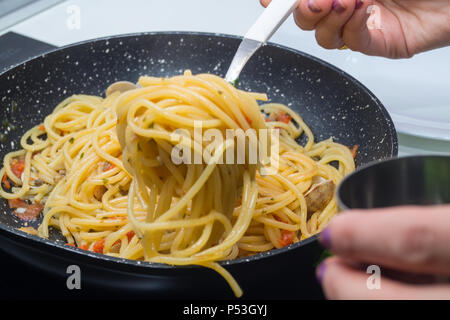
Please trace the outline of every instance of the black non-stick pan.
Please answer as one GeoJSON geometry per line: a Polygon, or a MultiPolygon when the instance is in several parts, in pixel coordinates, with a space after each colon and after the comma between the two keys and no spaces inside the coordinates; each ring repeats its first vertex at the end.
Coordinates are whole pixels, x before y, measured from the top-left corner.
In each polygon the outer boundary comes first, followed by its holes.
{"type": "MultiPolygon", "coordinates": [[[[11,127],[0,143],[0,156],[18,148],[20,138],[25,131],[43,120],[61,100],[73,94],[89,94],[102,95],[109,84],[119,80],[136,81],[140,75],[170,76],[182,73],[186,69],[191,69],[194,74],[205,72],[224,75],[240,42],[240,38],[214,34],[169,32],[128,35],[95,40],[65,47],[35,58],[15,67],[0,75],[0,113],[5,125],[11,127]]],[[[300,113],[311,128],[317,141],[332,137],[338,142],[351,146],[356,144],[360,146],[356,161],[357,165],[397,156],[397,139],[392,120],[378,99],[360,83],[342,71],[314,57],[279,45],[269,44],[260,49],[245,67],[239,79],[238,88],[267,93],[271,101],[284,103],[300,113]]],[[[93,283],[107,289],[129,292],[149,298],[232,298],[233,294],[224,280],[213,271],[196,266],[179,267],[114,258],[67,246],[57,231],[47,240],[15,230],[22,225],[11,212],[6,201],[0,199],[0,245],[4,250],[26,262],[55,274],[66,275],[67,266],[75,264],[81,268],[83,283],[93,283]]],[[[322,251],[315,236],[299,243],[246,258],[222,262],[243,288],[245,298],[319,298],[321,292],[314,275],[314,267],[322,251]]]]}

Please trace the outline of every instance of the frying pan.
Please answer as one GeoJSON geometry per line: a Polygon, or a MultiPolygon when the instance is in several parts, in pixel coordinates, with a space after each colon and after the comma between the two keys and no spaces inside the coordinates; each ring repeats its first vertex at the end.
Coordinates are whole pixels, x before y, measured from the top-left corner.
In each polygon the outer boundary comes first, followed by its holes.
{"type": "MultiPolygon", "coordinates": [[[[109,84],[119,80],[136,81],[140,75],[169,76],[182,73],[186,69],[191,69],[194,74],[204,72],[224,75],[240,42],[238,37],[216,34],[184,32],[163,32],[127,35],[98,39],[64,47],[25,62],[0,75],[0,112],[2,119],[7,120],[11,129],[0,146],[0,156],[18,148],[20,138],[26,130],[42,121],[60,101],[71,94],[89,94],[102,95],[109,84]]],[[[317,141],[332,137],[339,143],[360,146],[356,161],[357,166],[397,155],[397,136],[392,120],[379,100],[359,82],[344,72],[316,58],[295,50],[274,44],[268,44],[258,51],[245,67],[240,77],[238,87],[247,90],[267,93],[271,101],[284,103],[300,113],[311,128],[317,141]]],[[[0,202],[0,246],[7,252],[26,262],[55,274],[67,276],[66,271],[69,265],[78,265],[82,272],[82,282],[95,284],[109,290],[120,290],[151,298],[234,298],[233,294],[224,280],[212,270],[194,266],[178,267],[116,258],[90,252],[67,246],[58,231],[51,232],[50,239],[44,239],[16,230],[23,224],[14,217],[3,198],[0,202]]],[[[222,262],[243,288],[245,298],[321,298],[321,290],[315,279],[314,268],[322,251],[315,236],[304,241],[279,249],[245,258],[222,262]]],[[[40,221],[30,224],[36,227],[40,221]]]]}

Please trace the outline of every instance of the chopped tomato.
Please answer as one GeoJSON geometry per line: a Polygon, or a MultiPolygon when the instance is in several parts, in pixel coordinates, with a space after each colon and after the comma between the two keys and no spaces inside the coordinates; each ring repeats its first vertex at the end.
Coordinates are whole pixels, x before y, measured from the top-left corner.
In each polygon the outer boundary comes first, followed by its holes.
{"type": "MultiPolygon", "coordinates": [[[[79,248],[84,250],[88,250],[88,246],[84,244],[79,246],[78,247],[79,248]]],[[[76,245],[72,243],[66,243],[66,245],[74,247],[77,247],[76,245]]]]}
{"type": "Polygon", "coordinates": [[[5,188],[9,190],[11,187],[11,185],[6,174],[4,174],[2,178],[2,182],[5,188]]]}
{"type": "Polygon", "coordinates": [[[10,208],[13,209],[21,207],[24,207],[28,205],[24,200],[17,198],[15,199],[8,199],[8,203],[10,208]]]}
{"type": "MultiPolygon", "coordinates": [[[[130,242],[134,235],[135,234],[134,231],[131,231],[126,234],[126,235],[128,239],[128,242],[130,242]]],[[[122,241],[118,240],[113,244],[113,246],[117,245],[122,241]]]]}
{"type": "Polygon", "coordinates": [[[39,127],[38,127],[41,131],[45,131],[45,126],[43,125],[39,125],[39,127]]]}
{"type": "Polygon", "coordinates": [[[105,239],[102,239],[94,243],[93,250],[94,252],[99,253],[103,253],[105,243],[105,239]]]}
{"type": "Polygon", "coordinates": [[[282,222],[281,218],[279,216],[275,215],[273,215],[274,219],[280,222],[282,222]]]}
{"type": "Polygon", "coordinates": [[[36,219],[39,215],[43,209],[43,205],[39,204],[33,204],[29,205],[25,203],[26,207],[17,207],[17,209],[13,211],[14,214],[21,219],[27,221],[31,221],[36,219]]]}
{"type": "Polygon", "coordinates": [[[280,245],[284,247],[289,245],[293,242],[294,236],[294,232],[292,231],[286,230],[282,230],[281,234],[280,245]]]}
{"type": "Polygon", "coordinates": [[[43,209],[43,205],[37,203],[31,204],[27,204],[24,200],[18,199],[9,199],[8,202],[10,208],[15,209],[13,212],[16,216],[23,220],[29,221],[31,220],[35,220],[43,209]]]}
{"type": "Polygon", "coordinates": [[[277,120],[281,122],[286,123],[286,124],[290,122],[292,118],[291,116],[285,113],[281,113],[277,116],[277,120]]]}
{"type": "Polygon", "coordinates": [[[134,231],[131,231],[126,234],[129,242],[130,242],[132,238],[133,238],[135,234],[134,231]]]}
{"type": "Polygon", "coordinates": [[[24,172],[25,166],[25,160],[23,159],[18,159],[20,160],[14,159],[11,164],[11,169],[16,177],[20,179],[23,172],[24,172]]]}
{"type": "Polygon", "coordinates": [[[274,214],[273,216],[275,220],[279,221],[280,222],[287,222],[285,221],[280,217],[278,215],[274,214]]]}
{"type": "Polygon", "coordinates": [[[354,145],[354,146],[350,148],[351,147],[347,147],[349,148],[353,158],[355,159],[356,158],[359,147],[359,145],[354,145]]]}
{"type": "Polygon", "coordinates": [[[104,167],[104,171],[107,171],[112,169],[116,166],[115,165],[108,162],[107,162],[104,167]]]}

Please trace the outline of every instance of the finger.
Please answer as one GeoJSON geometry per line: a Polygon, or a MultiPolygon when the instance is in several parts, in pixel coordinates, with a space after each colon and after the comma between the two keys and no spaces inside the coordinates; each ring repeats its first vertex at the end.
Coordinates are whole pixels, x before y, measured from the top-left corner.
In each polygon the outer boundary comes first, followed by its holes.
{"type": "Polygon", "coordinates": [[[271,0],[260,0],[260,4],[264,7],[266,7],[270,4],[271,0]]]}
{"type": "Polygon", "coordinates": [[[342,38],[343,28],[344,26],[351,17],[355,9],[356,4],[355,0],[334,0],[332,6],[331,12],[316,25],[316,33],[315,33],[317,42],[323,47],[327,49],[334,49],[342,47],[345,44],[342,38]]]}
{"type": "Polygon", "coordinates": [[[339,215],[330,221],[329,225],[322,233],[320,238],[322,243],[334,253],[353,260],[368,263],[374,263],[400,270],[422,273],[434,273],[446,275],[450,275],[450,234],[449,230],[450,222],[450,205],[444,206],[422,207],[402,207],[360,211],[352,211],[339,215]]]}
{"type": "Polygon", "coordinates": [[[294,19],[297,25],[304,30],[313,30],[322,18],[328,15],[332,9],[333,0],[301,0],[298,6],[294,12],[294,19]]]}
{"type": "Polygon", "coordinates": [[[367,26],[367,21],[369,17],[368,8],[373,5],[373,0],[360,0],[356,5],[354,12],[343,28],[342,38],[347,47],[353,50],[366,53],[371,50],[371,35],[367,26]]]}
{"type": "Polygon", "coordinates": [[[337,257],[333,257],[325,260],[317,269],[318,278],[322,285],[325,295],[329,299],[359,299],[363,300],[384,299],[400,299],[404,300],[409,299],[419,300],[432,299],[450,299],[450,285],[446,284],[422,285],[411,285],[391,280],[382,276],[383,270],[379,276],[371,271],[367,273],[365,270],[358,270],[349,265],[343,260],[337,257]]]}
{"type": "Polygon", "coordinates": [[[359,9],[355,11],[352,16],[345,25],[343,29],[343,40],[348,48],[369,55],[385,56],[391,58],[405,58],[413,56],[407,45],[405,41],[401,42],[403,29],[396,15],[390,10],[384,6],[374,5],[375,1],[371,0],[357,0],[362,1],[359,9]]]}

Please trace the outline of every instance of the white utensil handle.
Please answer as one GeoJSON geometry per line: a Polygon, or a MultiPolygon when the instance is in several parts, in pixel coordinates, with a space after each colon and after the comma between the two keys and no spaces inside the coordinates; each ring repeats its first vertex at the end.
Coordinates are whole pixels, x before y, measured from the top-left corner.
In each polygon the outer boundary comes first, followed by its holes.
{"type": "Polygon", "coordinates": [[[265,43],[273,34],[292,12],[296,8],[298,0],[272,0],[268,6],[258,18],[244,37],[261,42],[265,43]]]}

